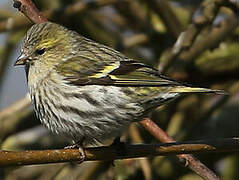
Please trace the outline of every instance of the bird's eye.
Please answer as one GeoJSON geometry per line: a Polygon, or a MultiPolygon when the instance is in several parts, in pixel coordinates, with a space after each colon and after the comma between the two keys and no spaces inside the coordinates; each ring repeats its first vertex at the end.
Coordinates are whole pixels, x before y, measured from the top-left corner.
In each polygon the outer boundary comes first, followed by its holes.
{"type": "Polygon", "coordinates": [[[35,51],[37,55],[41,55],[45,53],[45,48],[41,48],[43,49],[38,49],[35,51]]]}

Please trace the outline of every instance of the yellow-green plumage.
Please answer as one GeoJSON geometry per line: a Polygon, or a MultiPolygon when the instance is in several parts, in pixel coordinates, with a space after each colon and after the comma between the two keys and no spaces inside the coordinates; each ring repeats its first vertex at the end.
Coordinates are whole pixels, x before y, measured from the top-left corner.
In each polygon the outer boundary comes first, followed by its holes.
{"type": "Polygon", "coordinates": [[[91,143],[100,142],[108,138],[118,136],[131,122],[140,120],[156,107],[168,101],[177,97],[182,93],[201,92],[217,92],[219,91],[202,88],[197,88],[187,87],[173,80],[171,80],[159,74],[158,71],[146,65],[126,57],[122,54],[106,46],[97,43],[85,38],[74,32],[54,23],[46,22],[48,23],[36,24],[30,29],[24,39],[21,51],[21,58],[15,63],[18,65],[25,63],[28,80],[29,89],[36,113],[42,123],[52,131],[67,137],[77,142],[84,140],[85,143],[91,143]]]}

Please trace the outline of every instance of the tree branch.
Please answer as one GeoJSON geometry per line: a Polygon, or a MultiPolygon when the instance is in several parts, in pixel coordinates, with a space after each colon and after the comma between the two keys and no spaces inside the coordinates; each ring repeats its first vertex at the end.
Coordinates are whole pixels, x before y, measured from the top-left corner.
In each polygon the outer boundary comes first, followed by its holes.
{"type": "MultiPolygon", "coordinates": [[[[163,74],[168,70],[175,60],[188,61],[187,64],[194,60],[203,52],[208,49],[216,47],[228,34],[230,32],[234,29],[239,25],[238,16],[238,11],[239,9],[236,1],[220,0],[214,0],[209,2],[201,5],[194,14],[192,19],[192,23],[188,27],[183,33],[185,38],[180,42],[180,49],[175,52],[175,46],[168,55],[165,60],[160,63],[160,69],[163,74]],[[224,6],[229,7],[236,13],[233,15],[229,16],[229,18],[224,20],[220,23],[220,27],[214,25],[210,32],[207,33],[207,36],[199,40],[196,40],[198,35],[202,32],[202,30],[209,25],[212,24],[215,18],[218,15],[219,9],[224,6]]],[[[178,37],[181,38],[181,36],[178,37]]]]}
{"type": "Polygon", "coordinates": [[[14,2],[13,7],[18,8],[19,12],[20,11],[33,22],[36,23],[40,23],[48,21],[43,15],[36,7],[34,3],[33,4],[31,0],[13,0],[14,2]]]}
{"type": "MultiPolygon", "coordinates": [[[[32,2],[28,2],[31,0],[13,0],[14,2],[14,7],[17,8],[33,22],[36,23],[46,22],[46,18],[51,19],[57,16],[57,17],[70,16],[76,13],[91,9],[92,7],[95,8],[112,4],[118,2],[115,0],[110,0],[90,1],[82,1],[74,3],[68,6],[63,9],[55,9],[44,11],[42,13],[37,10],[38,11],[33,11],[36,7],[35,6],[32,2]],[[29,9],[33,12],[28,12],[28,8],[29,9]]],[[[29,26],[31,23],[23,16],[15,16],[17,17],[12,17],[0,22],[0,32],[8,31],[9,30],[13,30],[24,27],[29,26]]]]}
{"type": "MultiPolygon", "coordinates": [[[[184,153],[177,155],[179,162],[183,163],[185,167],[187,167],[189,168],[200,176],[205,179],[212,180],[216,180],[220,179],[220,178],[196,158],[191,155],[187,153],[184,153]]],[[[169,142],[173,143],[174,141],[175,143],[177,142],[164,131],[154,123],[151,119],[148,118],[140,122],[140,124],[144,126],[153,136],[161,142],[169,143],[169,142]]]]}
{"type": "Polygon", "coordinates": [[[6,136],[12,132],[14,132],[17,127],[17,125],[21,122],[23,118],[28,116],[31,115],[32,111],[31,107],[31,103],[30,98],[28,93],[26,96],[13,104],[7,107],[2,110],[0,110],[0,120],[1,124],[0,129],[0,137],[2,141],[6,136]]]}
{"type": "MultiPolygon", "coordinates": [[[[117,146],[106,146],[85,148],[84,151],[86,156],[85,161],[110,161],[118,159],[123,159],[144,157],[151,156],[159,156],[179,154],[195,153],[199,154],[204,153],[227,152],[232,152],[239,151],[239,138],[224,138],[226,139],[206,140],[195,141],[180,143],[151,144],[147,144],[131,145],[125,144],[125,150],[120,152],[117,146]]],[[[4,150],[0,151],[0,167],[22,165],[44,164],[51,163],[57,163],[81,160],[82,156],[78,149],[58,149],[54,150],[46,150],[24,151],[15,152],[13,151],[6,151],[4,150]]]]}

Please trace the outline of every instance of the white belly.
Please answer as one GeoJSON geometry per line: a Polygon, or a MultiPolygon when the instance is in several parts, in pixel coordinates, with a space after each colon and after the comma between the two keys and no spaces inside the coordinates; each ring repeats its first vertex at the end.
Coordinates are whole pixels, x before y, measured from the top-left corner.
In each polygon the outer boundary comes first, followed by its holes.
{"type": "Polygon", "coordinates": [[[48,88],[42,88],[46,86],[39,87],[36,91],[30,90],[32,99],[35,105],[36,114],[44,125],[53,132],[70,138],[75,141],[80,141],[83,137],[86,144],[100,142],[106,139],[118,136],[130,123],[136,120],[135,118],[141,116],[144,110],[136,103],[132,103],[129,97],[128,97],[121,91],[119,87],[91,85],[86,86],[66,88],[62,87],[59,89],[48,84],[48,88]]]}

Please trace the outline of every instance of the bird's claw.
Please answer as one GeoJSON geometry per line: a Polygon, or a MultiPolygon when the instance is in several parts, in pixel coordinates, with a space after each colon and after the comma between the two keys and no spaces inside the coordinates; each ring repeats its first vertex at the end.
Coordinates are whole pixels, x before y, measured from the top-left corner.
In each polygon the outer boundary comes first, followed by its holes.
{"type": "Polygon", "coordinates": [[[63,148],[66,149],[78,149],[81,155],[80,158],[81,159],[76,162],[79,164],[81,164],[83,161],[84,163],[84,161],[86,157],[86,155],[82,146],[78,144],[72,144],[74,145],[70,145],[63,148]]]}

